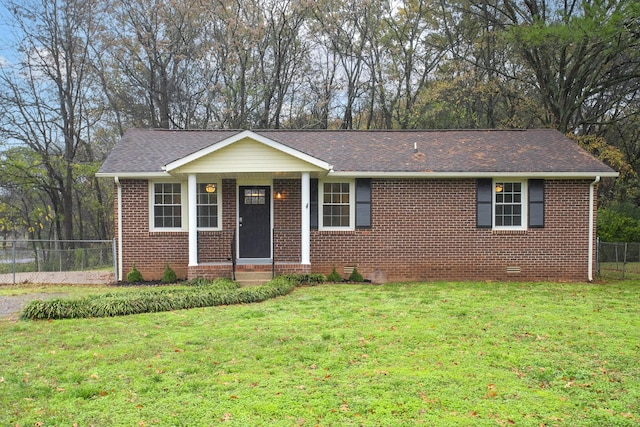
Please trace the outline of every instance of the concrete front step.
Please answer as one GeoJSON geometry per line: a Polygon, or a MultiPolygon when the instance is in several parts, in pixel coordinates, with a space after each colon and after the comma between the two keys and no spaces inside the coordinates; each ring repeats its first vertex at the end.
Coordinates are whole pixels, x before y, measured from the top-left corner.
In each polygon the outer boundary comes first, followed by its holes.
{"type": "Polygon", "coordinates": [[[257,286],[266,283],[272,279],[272,271],[236,271],[235,276],[236,282],[240,283],[241,286],[257,286]]]}

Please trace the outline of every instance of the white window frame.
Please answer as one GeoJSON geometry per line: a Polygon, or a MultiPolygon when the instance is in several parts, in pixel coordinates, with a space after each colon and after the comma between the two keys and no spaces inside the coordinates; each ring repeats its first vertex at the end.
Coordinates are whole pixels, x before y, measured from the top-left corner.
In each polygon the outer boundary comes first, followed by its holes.
{"type": "Polygon", "coordinates": [[[187,204],[188,194],[186,182],[174,180],[155,180],[153,181],[149,181],[149,228],[151,232],[188,231],[188,202],[187,204]],[[181,227],[155,227],[155,184],[179,184],[181,189],[180,193],[181,219],[181,227]]]}
{"type": "MultiPolygon", "coordinates": [[[[222,189],[221,182],[206,180],[208,181],[198,181],[196,185],[198,187],[203,184],[214,184],[216,187],[216,195],[217,217],[217,225],[214,227],[198,227],[197,225],[197,230],[208,231],[221,230],[222,216],[222,208],[221,197],[222,189]]],[[[197,210],[199,205],[196,200],[196,223],[198,221],[198,217],[197,210]]],[[[197,200],[198,194],[198,188],[196,190],[196,198],[197,200]]]]}
{"type": "Polygon", "coordinates": [[[493,179],[492,194],[492,227],[496,230],[526,230],[528,223],[528,184],[527,180],[508,178],[493,179]],[[496,221],[497,211],[496,207],[497,203],[496,201],[497,189],[496,190],[498,184],[511,184],[516,183],[521,184],[521,225],[517,226],[504,226],[496,225],[496,221]]]}
{"type": "Polygon", "coordinates": [[[356,209],[355,196],[355,179],[328,179],[326,180],[320,180],[319,183],[318,196],[319,200],[318,207],[318,226],[319,230],[332,231],[344,231],[355,230],[355,213],[356,209]],[[324,226],[324,187],[325,184],[331,184],[333,183],[344,183],[349,185],[349,226],[324,226]]]}

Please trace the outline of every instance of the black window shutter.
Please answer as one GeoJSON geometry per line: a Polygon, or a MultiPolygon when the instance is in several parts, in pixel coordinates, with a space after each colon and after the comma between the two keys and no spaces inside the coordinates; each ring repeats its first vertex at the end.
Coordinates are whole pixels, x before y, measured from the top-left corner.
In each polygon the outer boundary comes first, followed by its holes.
{"type": "Polygon", "coordinates": [[[477,190],[476,194],[477,200],[477,228],[492,228],[492,210],[493,188],[493,182],[491,178],[483,179],[477,179],[477,190]]]}
{"type": "Polygon", "coordinates": [[[529,206],[528,213],[529,228],[544,228],[544,213],[545,191],[545,181],[541,179],[531,179],[528,183],[528,202],[529,206]]]}
{"type": "Polygon", "coordinates": [[[356,228],[371,228],[371,179],[361,178],[363,179],[356,179],[356,190],[355,197],[356,201],[355,214],[355,224],[356,228]]]}
{"type": "Polygon", "coordinates": [[[310,180],[310,229],[318,229],[318,201],[319,197],[318,192],[318,179],[312,177],[310,180]]]}

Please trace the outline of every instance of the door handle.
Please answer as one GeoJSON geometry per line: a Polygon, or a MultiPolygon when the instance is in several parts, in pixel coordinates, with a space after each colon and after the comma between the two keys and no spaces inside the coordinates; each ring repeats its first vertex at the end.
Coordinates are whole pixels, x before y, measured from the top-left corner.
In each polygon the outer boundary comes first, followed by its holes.
{"type": "Polygon", "coordinates": [[[242,225],[242,217],[239,217],[239,227],[243,226],[242,225]]]}

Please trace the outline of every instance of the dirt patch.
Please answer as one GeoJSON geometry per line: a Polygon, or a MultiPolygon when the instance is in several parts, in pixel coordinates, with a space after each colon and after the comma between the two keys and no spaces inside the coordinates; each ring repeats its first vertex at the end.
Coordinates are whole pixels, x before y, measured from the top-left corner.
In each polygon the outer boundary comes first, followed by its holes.
{"type": "Polygon", "coordinates": [[[30,293],[32,294],[27,294],[11,296],[0,296],[0,318],[17,319],[20,312],[25,305],[31,301],[36,300],[42,300],[65,297],[69,294],[63,293],[30,293]]]}

